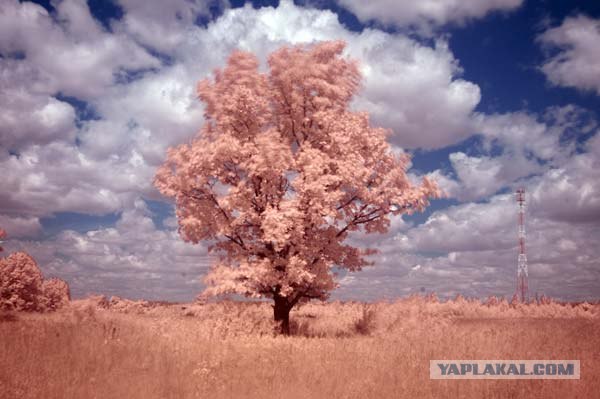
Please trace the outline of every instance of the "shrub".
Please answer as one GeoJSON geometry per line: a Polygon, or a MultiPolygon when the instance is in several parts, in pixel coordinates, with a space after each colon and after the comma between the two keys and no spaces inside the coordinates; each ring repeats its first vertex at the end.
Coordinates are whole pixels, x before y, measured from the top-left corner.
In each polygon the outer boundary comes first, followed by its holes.
{"type": "Polygon", "coordinates": [[[42,296],[42,274],[35,261],[32,257],[23,252],[16,252],[5,258],[0,259],[0,309],[5,310],[30,311],[42,310],[43,304],[40,300],[42,296]]]}
{"type": "Polygon", "coordinates": [[[53,311],[64,305],[70,301],[69,285],[63,280],[56,278],[45,280],[35,260],[25,252],[17,252],[0,259],[0,310],[11,311],[53,311]]]}
{"type": "Polygon", "coordinates": [[[362,308],[362,313],[360,317],[354,322],[354,328],[355,332],[362,335],[366,335],[370,334],[374,327],[375,323],[376,315],[376,311],[374,307],[368,304],[364,304],[362,308]]]}
{"type": "Polygon", "coordinates": [[[65,281],[58,278],[51,278],[43,281],[42,286],[43,303],[46,311],[53,311],[69,303],[70,299],[70,290],[68,285],[65,281]]]}

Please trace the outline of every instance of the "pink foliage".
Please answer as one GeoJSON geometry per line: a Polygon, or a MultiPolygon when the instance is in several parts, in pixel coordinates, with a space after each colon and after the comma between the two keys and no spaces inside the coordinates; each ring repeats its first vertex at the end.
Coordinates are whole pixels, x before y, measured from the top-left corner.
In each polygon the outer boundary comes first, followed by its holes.
{"type": "Polygon", "coordinates": [[[69,303],[70,299],[70,290],[68,284],[64,280],[57,278],[52,278],[43,281],[42,286],[42,293],[45,310],[53,311],[69,303]]]}
{"type": "MultiPolygon", "coordinates": [[[[25,252],[16,252],[5,258],[0,258],[0,310],[29,311],[53,311],[70,301],[69,285],[64,281],[55,277],[44,281],[41,271],[33,258],[25,252]]],[[[4,238],[6,234],[4,230],[0,229],[0,238],[4,238]]]]}
{"type": "Polygon", "coordinates": [[[24,252],[16,252],[5,258],[0,259],[0,309],[7,310],[14,310],[35,311],[40,309],[40,297],[42,293],[42,274],[33,258],[24,252]]]}
{"type": "Polygon", "coordinates": [[[214,72],[214,81],[204,80],[198,84],[198,95],[205,104],[205,123],[196,139],[190,143],[169,149],[166,161],[156,174],[155,185],[163,194],[175,199],[180,233],[184,240],[195,243],[206,239],[215,243],[210,249],[222,255],[205,278],[207,285],[206,295],[236,293],[248,296],[274,298],[276,306],[289,310],[297,303],[313,299],[325,299],[336,285],[331,268],[335,266],[355,272],[371,264],[365,257],[375,251],[353,247],[344,243],[351,231],[386,232],[390,224],[390,216],[422,210],[428,205],[428,199],[441,195],[437,185],[426,178],[418,185],[412,185],[407,176],[408,156],[395,154],[386,141],[387,130],[370,126],[368,114],[349,111],[349,103],[359,87],[360,75],[356,62],[340,57],[346,44],[337,40],[308,47],[284,47],[271,54],[268,61],[269,73],[260,73],[255,55],[239,51],[232,53],[225,68],[214,72]]]}

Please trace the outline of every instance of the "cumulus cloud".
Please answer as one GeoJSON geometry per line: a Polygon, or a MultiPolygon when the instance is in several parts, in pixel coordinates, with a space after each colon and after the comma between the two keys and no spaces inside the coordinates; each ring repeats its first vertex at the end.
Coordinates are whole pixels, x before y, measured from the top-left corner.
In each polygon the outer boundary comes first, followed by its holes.
{"type": "Polygon", "coordinates": [[[471,134],[470,115],[481,99],[479,86],[459,78],[462,70],[444,40],[438,40],[433,48],[402,35],[386,33],[380,30],[366,29],[360,33],[350,32],[338,20],[337,15],[331,12],[299,7],[288,1],[282,1],[277,9],[268,7],[256,10],[248,6],[228,11],[205,30],[199,30],[190,36],[190,42],[181,46],[182,57],[196,65],[200,64],[208,51],[211,60],[221,63],[229,52],[237,47],[257,54],[263,62],[269,52],[284,44],[303,44],[322,40],[343,39],[348,43],[346,55],[359,60],[364,79],[362,89],[353,104],[353,108],[370,112],[373,123],[393,130],[392,142],[407,148],[438,148],[458,142],[471,134]]]}
{"type": "MultiPolygon", "coordinates": [[[[598,230],[596,225],[600,214],[600,163],[600,134],[596,133],[586,142],[582,152],[576,153],[554,165],[550,165],[538,174],[521,180],[519,184],[525,187],[527,203],[526,218],[530,276],[536,290],[559,297],[570,291],[570,299],[593,298],[599,294],[597,283],[598,276],[597,263],[600,258],[600,251],[594,243],[597,239],[598,230]],[[555,288],[555,282],[562,274],[571,276],[568,281],[561,289],[555,288]]],[[[495,279],[514,278],[514,269],[510,268],[508,274],[503,274],[503,265],[514,265],[516,261],[516,204],[514,195],[497,195],[482,203],[467,203],[434,212],[427,222],[396,235],[390,244],[406,252],[420,254],[425,257],[418,262],[431,268],[444,270],[457,267],[456,273],[464,273],[464,268],[493,268],[497,273],[495,279]],[[438,256],[424,255],[436,252],[438,256]]]]}
{"type": "Polygon", "coordinates": [[[533,211],[537,216],[553,220],[574,223],[597,223],[600,219],[600,134],[596,134],[586,144],[585,152],[574,155],[564,164],[549,170],[543,175],[535,180],[531,195],[533,211]]]}
{"type": "MultiPolygon", "coordinates": [[[[508,183],[513,182],[515,176],[506,176],[502,179],[502,170],[505,166],[501,159],[484,156],[469,156],[462,152],[451,153],[449,158],[460,183],[460,190],[454,190],[454,193],[458,199],[463,200],[483,198],[493,194],[508,183]]],[[[517,177],[522,174],[524,170],[531,169],[531,162],[528,168],[524,169],[515,168],[518,173],[517,177]]],[[[516,166],[513,163],[509,166],[516,166]]]]}
{"type": "Polygon", "coordinates": [[[434,171],[426,174],[429,178],[434,180],[438,185],[442,191],[445,198],[459,198],[462,188],[460,183],[454,177],[450,176],[442,170],[438,169],[434,171]]]}
{"type": "Polygon", "coordinates": [[[58,142],[54,142],[44,146],[34,145],[16,155],[4,156],[0,157],[0,168],[3,172],[3,189],[0,193],[1,212],[33,216],[48,216],[55,212],[67,211],[94,214],[103,214],[116,212],[131,205],[135,197],[151,191],[151,187],[154,169],[143,164],[139,155],[134,151],[126,154],[122,160],[118,154],[97,162],[80,152],[77,146],[58,142]]]}
{"type": "MultiPolygon", "coordinates": [[[[598,207],[598,139],[589,140],[582,150],[573,140],[564,145],[564,132],[576,130],[588,136],[596,129],[595,123],[581,124],[581,111],[570,107],[550,109],[542,116],[522,112],[494,115],[472,115],[481,97],[478,86],[461,78],[461,66],[442,38],[430,46],[404,35],[367,28],[359,33],[346,29],[331,11],[304,8],[283,0],[278,7],[229,9],[205,27],[194,24],[217,3],[177,1],[168,11],[157,12],[135,0],[122,0],[123,19],[111,21],[109,31],[93,19],[84,1],[64,0],[52,14],[31,3],[5,2],[0,5],[0,107],[0,168],[3,172],[3,188],[0,192],[0,225],[8,230],[11,237],[7,250],[24,249],[36,255],[45,273],[68,279],[77,295],[93,292],[151,298],[191,299],[201,288],[197,279],[210,263],[204,246],[185,245],[177,235],[175,217],[169,217],[158,229],[140,198],[160,199],[151,182],[157,166],[163,161],[167,147],[190,140],[202,124],[203,109],[194,92],[195,83],[223,65],[231,51],[238,48],[256,53],[264,71],[266,56],[279,46],[342,38],[349,43],[345,54],[360,61],[364,78],[362,90],[352,107],[371,112],[373,123],[393,130],[393,148],[439,148],[456,143],[478,131],[482,140],[481,153],[455,152],[450,158],[454,170],[451,175],[436,170],[443,189],[462,200],[484,199],[518,181],[527,184],[533,214],[542,227],[572,233],[572,237],[554,237],[538,245],[548,258],[534,262],[530,268],[551,277],[561,270],[556,256],[546,249],[554,246],[569,254],[586,246],[592,224],[580,223],[598,207]],[[63,211],[92,214],[121,213],[116,226],[81,233],[68,230],[41,241],[26,241],[40,236],[39,218],[63,211]],[[560,213],[555,205],[577,200],[577,215],[560,213]],[[93,111],[93,119],[82,117],[77,100],[93,111]]],[[[418,289],[478,294],[497,287],[512,287],[514,255],[510,218],[489,216],[497,212],[512,212],[512,201],[500,196],[479,204],[466,204],[433,214],[426,225],[415,225],[396,217],[387,236],[352,237],[353,243],[378,246],[382,251],[375,268],[347,277],[337,297],[376,297],[383,292],[393,296],[418,289]]],[[[435,25],[481,16],[504,5],[474,9],[465,2],[428,19],[435,25]]],[[[577,263],[579,279],[589,278],[596,254],[585,249],[577,263]]]]}
{"type": "Polygon", "coordinates": [[[521,111],[502,114],[495,114],[489,115],[483,114],[479,114],[474,117],[478,132],[482,135],[486,149],[490,149],[495,145],[503,147],[507,151],[514,153],[519,151],[527,152],[541,160],[546,160],[550,159],[560,151],[559,139],[563,129],[560,124],[555,126],[549,126],[536,115],[521,111]]]}
{"type": "Polygon", "coordinates": [[[541,66],[541,70],[552,83],[558,86],[573,87],[584,90],[594,91],[600,95],[600,49],[598,45],[600,41],[600,19],[594,19],[584,15],[566,17],[560,26],[548,29],[539,36],[538,40],[546,49],[551,50],[551,54],[541,66]]]}
{"type": "Polygon", "coordinates": [[[6,231],[10,238],[35,237],[42,231],[42,227],[38,218],[32,217],[26,217],[3,215],[0,214],[0,228],[6,231]]]}
{"type": "Polygon", "coordinates": [[[85,1],[66,0],[56,4],[56,12],[51,15],[43,8],[33,3],[4,2],[0,9],[0,52],[7,57],[0,60],[0,107],[0,167],[3,171],[4,190],[0,193],[1,212],[19,213],[24,216],[46,216],[63,211],[99,214],[117,212],[130,206],[137,195],[158,196],[152,186],[154,170],[164,157],[167,146],[180,142],[193,135],[201,123],[202,111],[193,93],[196,78],[183,72],[181,66],[166,67],[158,71],[146,69],[160,66],[160,62],[123,32],[112,33],[105,30],[91,15],[85,1]],[[98,118],[82,121],[71,104],[58,99],[58,94],[66,94],[87,101],[88,106],[95,110],[98,118]],[[120,82],[118,78],[138,69],[143,68],[142,81],[120,82]],[[20,52],[23,56],[11,57],[20,52]]]}
{"type": "Polygon", "coordinates": [[[134,203],[132,207],[124,211],[115,226],[81,233],[67,229],[51,239],[39,242],[9,241],[5,248],[10,251],[24,249],[36,259],[45,275],[61,277],[68,281],[75,296],[97,293],[135,298],[156,299],[189,300],[203,288],[198,276],[206,272],[211,261],[204,245],[188,245],[180,239],[176,230],[169,229],[165,230],[158,229],[152,221],[150,212],[144,202],[138,199],[134,203]]]}
{"type": "Polygon", "coordinates": [[[521,154],[506,154],[495,157],[483,155],[470,156],[462,152],[456,152],[449,155],[450,160],[456,180],[444,174],[440,171],[435,171],[442,176],[442,184],[450,188],[449,195],[461,201],[468,201],[486,198],[509,186],[516,184],[520,179],[535,173],[541,173],[544,169],[539,163],[521,154]]]}
{"type": "MultiPolygon", "coordinates": [[[[384,294],[391,298],[412,293],[434,292],[443,297],[452,297],[459,293],[479,297],[494,295],[510,296],[514,293],[518,252],[517,229],[517,207],[514,194],[495,195],[485,202],[460,204],[433,213],[426,223],[383,237],[377,246],[383,254],[377,258],[377,266],[346,277],[341,281],[343,287],[335,294],[341,298],[352,298],[358,292],[367,299],[380,299],[384,294]]],[[[532,180],[526,188],[530,202],[526,212],[527,245],[529,269],[530,294],[542,293],[558,298],[576,300],[596,298],[600,292],[597,282],[600,275],[597,265],[600,255],[600,250],[596,244],[598,230],[594,223],[574,223],[570,220],[554,220],[539,212],[534,197],[538,182],[532,180]],[[560,279],[561,285],[555,284],[560,279]]]]}
{"type": "Polygon", "coordinates": [[[516,244],[516,229],[513,219],[507,217],[515,212],[510,196],[500,196],[487,203],[460,205],[434,212],[424,224],[405,226],[401,229],[390,229],[389,233],[380,236],[370,244],[381,252],[376,258],[376,266],[345,277],[341,282],[341,287],[335,295],[340,298],[351,298],[356,295],[373,300],[380,299],[383,295],[392,298],[413,293],[421,294],[435,292],[442,297],[452,297],[459,293],[473,296],[510,295],[514,277],[502,262],[513,263],[512,251],[516,244]]]}
{"type": "Polygon", "coordinates": [[[406,226],[369,242],[381,251],[375,268],[344,278],[339,295],[349,299],[357,289],[371,300],[380,297],[378,291],[393,296],[434,291],[443,297],[451,297],[459,293],[476,296],[499,295],[510,296],[514,293],[517,255],[517,206],[513,191],[518,185],[525,188],[527,201],[526,214],[527,246],[529,262],[530,294],[542,293],[567,300],[594,299],[600,294],[598,285],[600,252],[596,244],[600,211],[600,163],[600,135],[596,123],[584,110],[571,106],[550,108],[540,115],[517,113],[478,117],[481,124],[481,154],[473,155],[459,152],[449,155],[454,169],[451,176],[439,170],[429,174],[439,181],[442,188],[453,196],[468,202],[433,212],[423,224],[406,226]],[[509,194],[494,194],[508,188],[509,194]]]}
{"type": "Polygon", "coordinates": [[[562,107],[550,107],[540,115],[533,114],[522,111],[502,114],[476,114],[473,118],[473,123],[481,140],[480,151],[472,156],[460,151],[449,154],[449,159],[453,169],[451,174],[438,170],[428,175],[438,179],[449,195],[462,201],[476,200],[488,197],[507,187],[513,187],[521,181],[533,176],[540,176],[552,168],[558,168],[567,163],[578,148],[578,140],[593,133],[597,127],[597,123],[588,111],[572,105],[567,105],[562,107]]]}
{"type": "Polygon", "coordinates": [[[455,144],[473,133],[469,117],[481,99],[480,88],[475,84],[456,77],[462,73],[458,63],[449,50],[446,42],[440,39],[433,48],[421,45],[414,41],[402,36],[394,36],[378,31],[365,30],[360,36],[358,41],[350,41],[350,54],[358,57],[362,62],[362,69],[365,81],[363,90],[354,102],[354,108],[369,111],[373,122],[393,130],[392,142],[403,147],[433,149],[455,144]]]}
{"type": "Polygon", "coordinates": [[[190,41],[180,47],[183,58],[196,65],[207,63],[206,56],[218,64],[236,47],[253,52],[264,62],[269,52],[284,44],[300,44],[323,40],[344,39],[348,44],[346,55],[359,60],[364,79],[362,89],[353,104],[354,108],[370,112],[373,123],[393,130],[392,142],[407,148],[438,148],[458,142],[471,134],[470,115],[481,99],[479,86],[460,78],[462,71],[459,64],[450,51],[446,41],[441,39],[431,48],[403,35],[386,33],[380,30],[366,29],[359,33],[348,31],[338,20],[337,15],[331,12],[298,7],[287,1],[282,1],[277,9],[268,7],[257,10],[247,7],[228,11],[205,30],[198,30],[190,37],[190,41]]]}
{"type": "Polygon", "coordinates": [[[184,142],[194,135],[202,125],[203,109],[195,94],[195,84],[198,78],[182,64],[164,68],[160,71],[150,73],[126,86],[114,86],[105,95],[92,102],[97,113],[103,117],[99,120],[92,120],[85,123],[81,133],[82,147],[85,153],[97,158],[103,158],[112,154],[121,154],[135,149],[143,158],[144,163],[156,167],[164,160],[166,147],[184,142]]]}
{"type": "Polygon", "coordinates": [[[423,0],[419,1],[403,0],[379,0],[371,1],[349,0],[337,0],[339,4],[352,12],[363,22],[376,21],[384,25],[392,25],[401,27],[412,26],[427,32],[434,28],[450,23],[462,24],[471,19],[481,18],[494,11],[510,11],[516,9],[522,4],[524,0],[423,0]]]}
{"type": "Polygon", "coordinates": [[[115,77],[119,72],[140,70],[159,67],[161,62],[127,36],[109,33],[93,18],[85,1],[77,0],[65,0],[56,4],[56,15],[51,15],[41,6],[28,2],[20,3],[15,0],[9,0],[0,6],[0,51],[4,54],[22,54],[25,58],[22,62],[35,66],[36,72],[47,81],[48,90],[82,98],[88,98],[96,96],[115,82],[115,77]]]}
{"type": "Polygon", "coordinates": [[[360,59],[365,78],[363,89],[353,106],[371,112],[374,123],[394,130],[393,142],[399,146],[435,148],[459,141],[467,135],[470,115],[480,98],[477,85],[459,79],[460,68],[443,40],[430,48],[404,36],[373,30],[356,33],[347,30],[332,12],[302,8],[284,0],[278,8],[254,9],[250,6],[229,10],[206,27],[193,25],[194,16],[207,11],[202,4],[177,3],[182,9],[181,27],[171,24],[178,14],[163,15],[164,20],[140,8],[137,2],[124,2],[124,19],[112,23],[115,33],[107,31],[93,19],[85,3],[69,0],[60,3],[53,17],[42,8],[29,3],[7,3],[3,9],[4,18],[28,36],[24,40],[8,29],[2,39],[3,51],[23,51],[26,58],[2,60],[6,109],[2,131],[4,148],[17,153],[0,157],[10,189],[2,193],[3,209],[41,217],[63,210],[99,214],[126,209],[137,195],[159,198],[152,186],[153,171],[163,161],[167,147],[189,140],[201,126],[203,110],[194,93],[195,83],[223,64],[232,50],[239,48],[256,53],[264,65],[268,53],[285,44],[297,44],[341,38],[348,42],[347,56],[360,59]],[[157,22],[164,30],[175,29],[173,39],[165,34],[164,46],[177,42],[170,52],[173,62],[118,82],[113,81],[113,75],[124,68],[157,66],[157,61],[136,43],[153,39],[135,30],[132,20],[158,18],[157,22]],[[86,100],[96,117],[90,120],[79,120],[72,105],[56,98],[57,91],[86,100]],[[89,52],[87,48],[95,50],[81,59],[81,69],[65,58],[70,51],[89,52]],[[49,48],[65,57],[49,57],[49,48]],[[72,75],[85,80],[85,86],[71,79],[72,75]],[[33,38],[47,37],[42,46],[33,38]]]}
{"type": "Polygon", "coordinates": [[[150,1],[144,0],[118,0],[125,14],[121,20],[114,21],[112,25],[115,30],[123,30],[144,45],[166,54],[171,54],[177,51],[177,47],[185,40],[200,16],[210,16],[212,8],[223,9],[226,5],[225,1],[198,0],[194,1],[178,0],[168,2],[157,0],[150,1]]]}
{"type": "Polygon", "coordinates": [[[12,60],[0,59],[0,107],[2,111],[0,115],[0,148],[5,148],[16,150],[33,143],[46,144],[58,140],[72,141],[76,134],[75,120],[76,116],[74,108],[69,104],[46,94],[37,92],[30,89],[31,85],[35,87],[36,79],[26,65],[12,60]]]}
{"type": "Polygon", "coordinates": [[[425,223],[400,235],[395,237],[398,247],[404,250],[415,252],[453,252],[476,251],[510,248],[515,245],[514,237],[511,233],[514,228],[514,220],[506,216],[514,214],[515,207],[511,200],[510,196],[499,196],[486,203],[470,203],[451,207],[446,210],[434,212],[425,223]]]}
{"type": "Polygon", "coordinates": [[[72,105],[58,98],[60,94],[86,100],[96,98],[118,82],[119,77],[131,72],[160,67],[160,61],[125,35],[106,31],[92,16],[85,1],[67,0],[56,3],[56,11],[50,14],[41,6],[28,2],[7,1],[0,5],[0,81],[0,105],[3,111],[0,117],[0,148],[16,152],[32,144],[42,145],[57,141],[76,142],[76,112],[72,105]]]}

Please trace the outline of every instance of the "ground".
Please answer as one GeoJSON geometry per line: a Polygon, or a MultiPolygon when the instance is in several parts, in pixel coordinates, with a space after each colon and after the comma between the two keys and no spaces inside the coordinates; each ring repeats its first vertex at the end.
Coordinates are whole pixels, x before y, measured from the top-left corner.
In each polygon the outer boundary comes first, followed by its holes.
{"type": "Polygon", "coordinates": [[[278,336],[271,321],[272,311],[269,303],[224,302],[205,304],[155,304],[118,300],[111,303],[88,300],[76,301],[54,314],[3,314],[0,318],[0,389],[3,398],[397,398],[563,398],[592,398],[600,389],[600,305],[579,304],[511,305],[505,302],[489,306],[461,299],[442,303],[426,298],[414,297],[391,303],[334,303],[306,305],[292,312],[293,337],[278,336]],[[429,379],[430,359],[560,359],[581,361],[581,380],[510,380],[442,381],[429,379]]]}

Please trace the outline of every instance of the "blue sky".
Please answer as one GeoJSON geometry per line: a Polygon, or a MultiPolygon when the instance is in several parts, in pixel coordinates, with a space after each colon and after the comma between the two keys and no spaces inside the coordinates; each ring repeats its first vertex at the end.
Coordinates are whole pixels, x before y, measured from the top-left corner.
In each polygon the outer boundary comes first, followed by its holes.
{"type": "Polygon", "coordinates": [[[202,125],[202,104],[194,98],[194,84],[225,63],[228,53],[237,48],[256,53],[261,60],[279,46],[343,38],[347,43],[346,56],[360,60],[364,81],[352,107],[370,112],[373,123],[393,130],[390,141],[395,149],[413,154],[411,175],[435,177],[449,197],[435,201],[425,213],[395,219],[387,235],[352,237],[354,243],[380,248],[375,267],[343,276],[333,298],[374,300],[434,291],[445,298],[460,293],[471,296],[512,295],[515,286],[517,249],[515,187],[525,186],[528,194],[527,226],[531,291],[566,299],[598,299],[600,292],[600,159],[600,3],[588,1],[465,0],[461,2],[440,0],[410,1],[309,0],[292,2],[190,1],[43,1],[34,3],[9,0],[0,5],[0,167],[5,181],[0,192],[0,226],[8,231],[7,251],[26,250],[37,259],[45,275],[67,279],[75,296],[97,293],[147,299],[190,300],[203,289],[199,280],[212,262],[204,244],[188,245],[179,238],[172,205],[153,188],[152,179],[168,148],[191,139],[202,125]]]}

